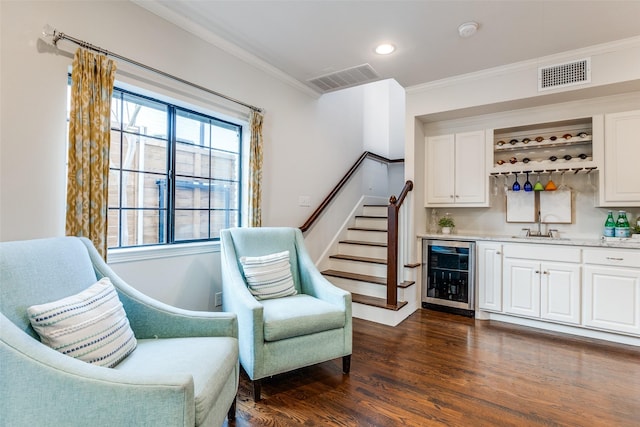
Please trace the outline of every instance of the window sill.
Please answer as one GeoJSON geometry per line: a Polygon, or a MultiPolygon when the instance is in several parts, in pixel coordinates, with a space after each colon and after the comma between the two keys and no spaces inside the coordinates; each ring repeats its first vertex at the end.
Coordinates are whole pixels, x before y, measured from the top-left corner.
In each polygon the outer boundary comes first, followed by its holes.
{"type": "Polygon", "coordinates": [[[179,256],[193,255],[218,252],[220,251],[220,244],[218,240],[214,242],[203,242],[166,245],[149,246],[129,248],[113,249],[108,250],[107,259],[108,264],[113,264],[129,262],[168,258],[179,256]]]}

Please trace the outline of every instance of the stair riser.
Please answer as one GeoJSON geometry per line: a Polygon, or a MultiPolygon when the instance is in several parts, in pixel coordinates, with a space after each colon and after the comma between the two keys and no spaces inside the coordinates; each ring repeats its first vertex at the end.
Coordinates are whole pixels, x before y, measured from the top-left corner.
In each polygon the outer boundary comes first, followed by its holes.
{"type": "Polygon", "coordinates": [[[349,291],[348,292],[381,298],[386,298],[386,286],[378,285],[367,282],[355,281],[353,280],[336,277],[325,276],[329,281],[342,289],[349,291]]]}
{"type": "Polygon", "coordinates": [[[372,216],[387,216],[388,214],[388,207],[386,206],[365,206],[363,209],[363,215],[372,216]]]}
{"type": "Polygon", "coordinates": [[[387,232],[376,232],[357,230],[348,230],[347,235],[347,240],[355,240],[372,242],[383,243],[387,243],[387,232]]]}
{"type": "Polygon", "coordinates": [[[379,264],[345,260],[329,258],[329,269],[354,273],[359,274],[363,274],[382,277],[386,277],[386,264],[379,264]]]}
{"type": "Polygon", "coordinates": [[[383,230],[387,229],[387,218],[356,218],[355,223],[356,227],[371,228],[383,230]]]}
{"type": "Polygon", "coordinates": [[[338,247],[338,253],[341,254],[357,256],[363,257],[378,258],[386,259],[387,255],[387,249],[386,247],[349,244],[340,243],[338,247]]]}

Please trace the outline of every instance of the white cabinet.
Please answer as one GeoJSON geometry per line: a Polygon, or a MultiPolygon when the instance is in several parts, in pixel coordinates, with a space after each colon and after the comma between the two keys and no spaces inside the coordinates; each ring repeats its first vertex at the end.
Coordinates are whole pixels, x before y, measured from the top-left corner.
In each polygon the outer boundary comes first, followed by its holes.
{"type": "Polygon", "coordinates": [[[426,183],[425,188],[425,206],[430,207],[459,206],[463,207],[480,206],[488,206],[489,201],[488,192],[488,184],[487,161],[491,145],[490,139],[486,138],[485,131],[468,132],[430,137],[426,137],[425,164],[426,183]]]}
{"type": "Polygon", "coordinates": [[[482,242],[478,242],[476,246],[477,252],[477,259],[478,273],[477,277],[478,289],[478,308],[482,310],[497,311],[502,311],[502,244],[498,243],[482,242]]]}
{"type": "Polygon", "coordinates": [[[505,245],[504,249],[505,257],[503,261],[503,307],[505,313],[573,324],[580,324],[580,249],[541,246],[505,245]]]}
{"type": "Polygon", "coordinates": [[[640,144],[638,143],[640,135],[640,110],[605,115],[604,131],[605,135],[604,142],[604,159],[603,170],[600,176],[600,188],[599,201],[600,206],[619,206],[623,207],[640,206],[640,168],[638,168],[638,160],[640,156],[640,144]]]}
{"type": "Polygon", "coordinates": [[[636,250],[604,249],[585,250],[585,261],[583,287],[584,291],[583,322],[584,326],[612,331],[640,335],[640,251],[636,250]]]}

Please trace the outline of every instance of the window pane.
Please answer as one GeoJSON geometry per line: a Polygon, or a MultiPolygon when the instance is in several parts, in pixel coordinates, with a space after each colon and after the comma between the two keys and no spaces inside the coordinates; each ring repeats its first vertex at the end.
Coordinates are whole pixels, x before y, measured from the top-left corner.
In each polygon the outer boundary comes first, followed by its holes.
{"type": "Polygon", "coordinates": [[[114,168],[115,169],[120,168],[121,162],[122,141],[121,140],[122,132],[112,130],[110,136],[110,145],[109,164],[110,168],[114,168]]]}
{"type": "Polygon", "coordinates": [[[216,151],[213,153],[212,160],[212,178],[227,180],[238,180],[238,165],[239,155],[237,154],[216,151]]]}
{"type": "Polygon", "coordinates": [[[239,208],[238,203],[238,184],[233,182],[223,182],[215,181],[212,183],[211,194],[211,207],[217,209],[233,209],[237,210],[239,208]]]}
{"type": "Polygon", "coordinates": [[[107,222],[108,226],[107,237],[107,246],[110,248],[119,246],[119,231],[120,227],[119,214],[119,209],[109,209],[107,222]]]}
{"type": "Polygon", "coordinates": [[[162,175],[145,173],[122,171],[122,187],[127,190],[122,194],[121,206],[124,208],[164,208],[167,206],[166,197],[166,177],[162,175]]]}
{"type": "Polygon", "coordinates": [[[129,94],[124,94],[123,101],[123,109],[122,113],[123,127],[124,131],[137,134],[152,136],[165,139],[167,138],[168,120],[168,109],[165,104],[157,102],[141,97],[129,94]]]}
{"type": "Polygon", "coordinates": [[[238,211],[223,211],[217,210],[215,211],[211,211],[211,238],[219,238],[219,233],[221,229],[239,226],[239,215],[238,211]]]}
{"type": "Polygon", "coordinates": [[[212,147],[216,149],[228,151],[237,153],[239,150],[240,127],[235,125],[223,127],[219,124],[215,124],[211,126],[211,131],[212,147]]]}
{"type": "Polygon", "coordinates": [[[207,178],[210,176],[209,170],[209,162],[210,150],[205,147],[196,146],[179,142],[178,141],[176,151],[176,173],[177,175],[207,178]]]}
{"type": "Polygon", "coordinates": [[[108,203],[107,204],[109,208],[118,208],[120,205],[120,170],[109,170],[108,197],[108,203]]]}
{"type": "Polygon", "coordinates": [[[209,210],[175,210],[175,241],[184,240],[207,239],[209,238],[209,230],[208,226],[209,214],[209,210]]]}
{"type": "Polygon", "coordinates": [[[209,120],[205,117],[201,116],[181,110],[178,110],[176,116],[176,140],[180,142],[206,147],[210,147],[209,128],[209,120]]]}
{"type": "Polygon", "coordinates": [[[113,91],[111,106],[111,110],[110,125],[112,129],[116,129],[120,130],[122,127],[122,117],[121,113],[122,111],[122,93],[116,90],[113,91]]]}
{"type": "Polygon", "coordinates": [[[122,246],[133,246],[166,243],[165,229],[166,219],[166,210],[136,209],[124,209],[122,212],[122,222],[121,226],[122,234],[122,246]]]}
{"type": "Polygon", "coordinates": [[[175,208],[209,208],[209,198],[210,184],[208,180],[184,179],[177,178],[176,185],[175,208]]]}
{"type": "MultiPolygon", "coordinates": [[[[167,141],[151,138],[143,137],[139,137],[138,146],[138,150],[141,150],[143,154],[137,153],[134,161],[135,167],[130,168],[136,170],[148,172],[155,172],[165,174],[167,173],[168,161],[167,141]]],[[[128,169],[126,164],[124,169],[128,169]]]]}

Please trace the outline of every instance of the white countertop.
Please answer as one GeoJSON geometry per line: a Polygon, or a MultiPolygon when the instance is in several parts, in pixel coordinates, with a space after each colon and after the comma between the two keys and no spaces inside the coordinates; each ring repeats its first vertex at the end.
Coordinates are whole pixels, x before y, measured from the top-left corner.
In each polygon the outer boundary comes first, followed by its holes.
{"type": "Polygon", "coordinates": [[[619,239],[611,238],[590,239],[586,238],[569,238],[565,237],[559,238],[537,237],[523,237],[499,235],[485,235],[480,233],[476,234],[467,233],[459,234],[424,233],[416,236],[421,239],[448,240],[477,241],[490,241],[514,243],[547,244],[556,245],[579,246],[609,248],[640,249],[640,238],[619,239]]]}

